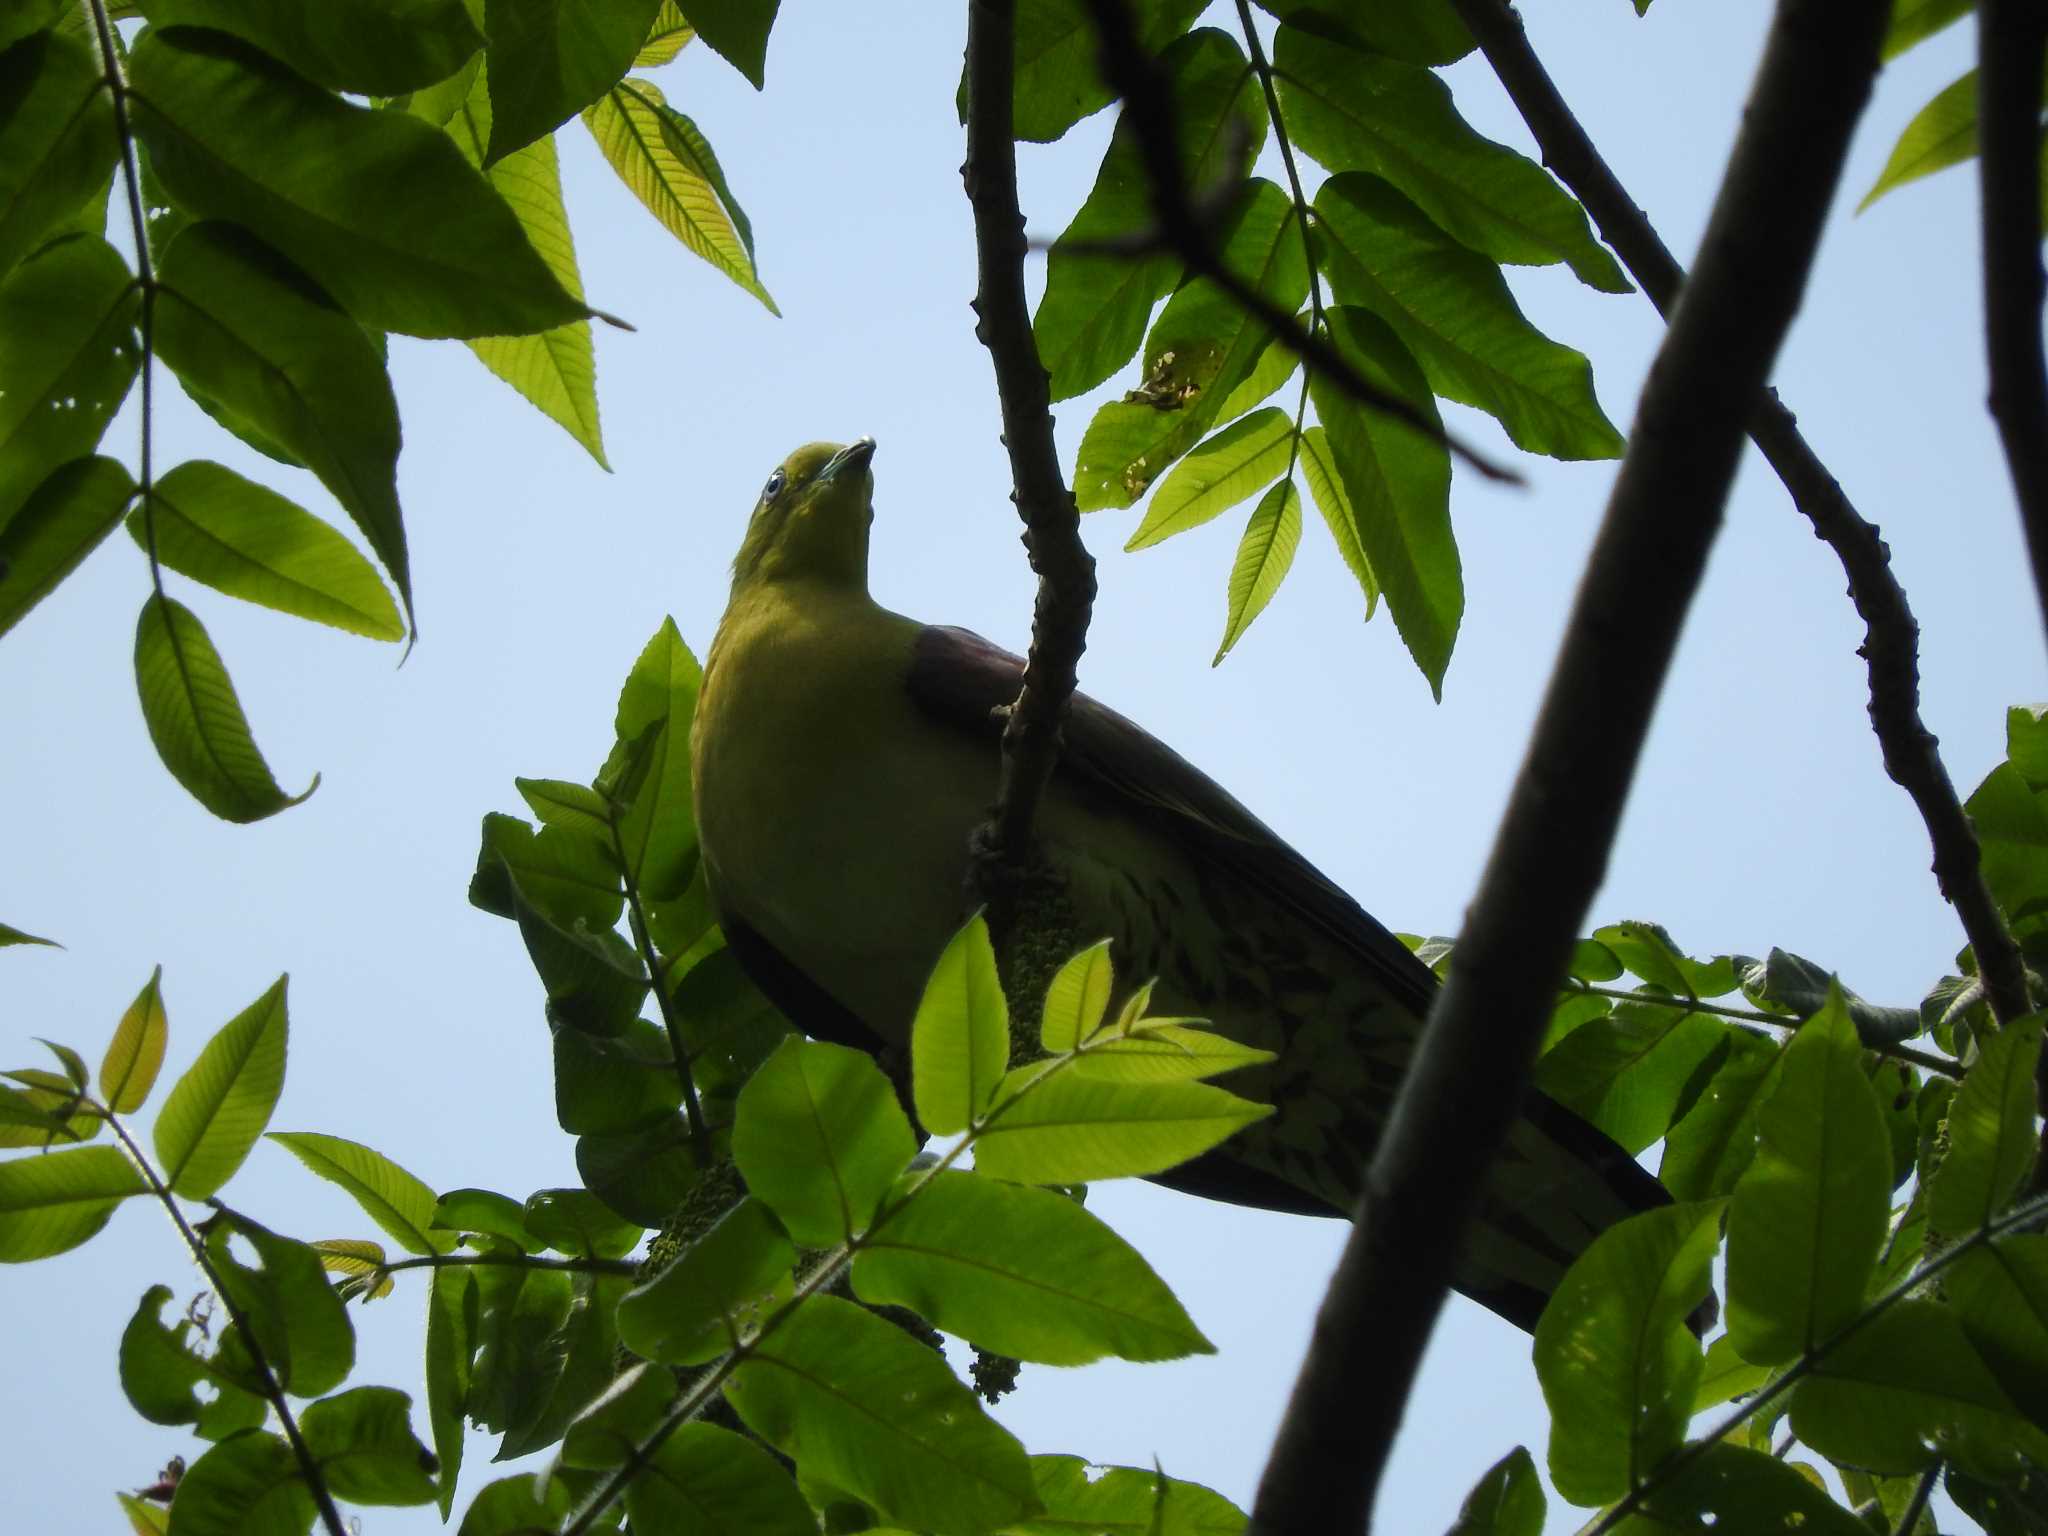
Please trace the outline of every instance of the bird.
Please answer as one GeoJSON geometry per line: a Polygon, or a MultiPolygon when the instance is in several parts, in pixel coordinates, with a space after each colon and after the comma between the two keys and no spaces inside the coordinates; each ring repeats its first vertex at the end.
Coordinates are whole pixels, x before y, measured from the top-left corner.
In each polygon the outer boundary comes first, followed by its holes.
{"type": "MultiPolygon", "coordinates": [[[[904,1044],[932,966],[964,918],[971,833],[986,820],[997,777],[1003,708],[1017,697],[1023,660],[965,629],[924,624],[878,605],[868,588],[875,441],[865,436],[850,444],[812,443],[793,451],[765,480],[734,561],[731,594],[705,662],[691,736],[693,795],[705,879],[729,947],[748,976],[807,1035],[878,1053],[904,1044]]],[[[1221,1085],[1274,1111],[1157,1182],[1206,1197],[1297,1214],[1348,1217],[1439,982],[1405,945],[1220,786],[1129,719],[1077,691],[1064,721],[1062,751],[1033,826],[1041,855],[1063,881],[1077,948],[1108,936],[1122,975],[1154,978],[1153,1012],[1192,1016],[1275,1059],[1228,1075],[1221,1085]]],[[[1454,1282],[1463,1293],[1528,1332],[1573,1260],[1609,1225],[1671,1199],[1654,1177],[1595,1126],[1532,1088],[1493,1173],[1454,1282]]]]}

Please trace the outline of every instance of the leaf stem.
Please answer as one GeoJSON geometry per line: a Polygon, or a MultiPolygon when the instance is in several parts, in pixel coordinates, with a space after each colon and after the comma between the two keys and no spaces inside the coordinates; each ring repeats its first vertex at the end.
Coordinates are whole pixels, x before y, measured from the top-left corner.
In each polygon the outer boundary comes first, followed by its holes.
{"type": "Polygon", "coordinates": [[[1944,1459],[1938,1457],[1927,1468],[1918,1482],[1894,1529],[1895,1536],[1912,1536],[1926,1508],[1933,1489],[1945,1465],[1944,1459]]]}
{"type": "MultiPolygon", "coordinates": [[[[275,1413],[329,1536],[349,1536],[320,1468],[304,1438],[283,1389],[245,1312],[236,1302],[212,1262],[203,1240],[190,1224],[161,1175],[130,1134],[124,1122],[109,1109],[100,1107],[122,1149],[168,1216],[240,1338],[261,1383],[262,1394],[275,1413]]],[[[100,0],[93,0],[96,13],[100,0]]]]}
{"type": "Polygon", "coordinates": [[[634,1276],[640,1271],[638,1266],[631,1260],[590,1257],[551,1258],[543,1255],[477,1252],[410,1256],[376,1265],[377,1273],[388,1275],[407,1270],[470,1267],[515,1267],[538,1271],[634,1276]]]}
{"type": "Polygon", "coordinates": [[[673,1003],[660,957],[653,942],[637,879],[623,847],[616,807],[607,804],[607,821],[628,907],[629,922],[635,946],[646,972],[664,1025],[681,1088],[693,1153],[700,1167],[708,1166],[711,1158],[710,1138],[691,1070],[690,1054],[673,1003]]]}

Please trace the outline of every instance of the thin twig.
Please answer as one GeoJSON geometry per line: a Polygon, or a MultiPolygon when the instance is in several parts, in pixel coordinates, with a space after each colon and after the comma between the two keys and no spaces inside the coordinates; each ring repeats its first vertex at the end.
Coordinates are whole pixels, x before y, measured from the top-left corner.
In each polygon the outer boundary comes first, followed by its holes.
{"type": "Polygon", "coordinates": [[[976,334],[992,358],[1018,513],[1025,524],[1023,540],[1038,581],[1028,659],[1019,696],[1010,708],[1002,739],[1002,765],[996,805],[989,822],[975,832],[974,880],[999,915],[1005,910],[1000,868],[1028,863],[1032,822],[1059,755],[1061,724],[1074,689],[1096,589],[1094,562],[1080,539],[1076,503],[1061,471],[1053,433],[1048,376],[1038,354],[1025,293],[1023,266],[1028,247],[1018,196],[1013,132],[1015,0],[970,0],[967,48],[969,110],[963,180],[972,210],[977,254],[976,334]]]}
{"type": "Polygon", "coordinates": [[[1301,325],[1289,309],[1278,304],[1226,264],[1210,238],[1207,225],[1181,178],[1175,108],[1170,85],[1156,61],[1145,51],[1133,27],[1124,0],[1086,0],[1098,33],[1103,80],[1122,98],[1125,116],[1132,125],[1153,205],[1158,247],[1179,254],[1191,273],[1213,282],[1272,333],[1274,338],[1361,405],[1394,418],[1451,451],[1486,478],[1510,484],[1524,484],[1522,476],[1480,454],[1406,400],[1370,382],[1328,339],[1301,325]]]}
{"type": "Polygon", "coordinates": [[[1525,761],[1450,969],[1367,1173],[1364,1194],[1259,1490],[1251,1527],[1263,1536],[1364,1528],[1413,1378],[1495,1156],[1522,1103],[1534,1057],[1585,912],[1602,878],[1642,745],[1687,612],[1700,584],[1741,450],[1744,427],[1801,296],[1853,127],[1870,92],[1886,10],[1818,0],[1780,0],[1746,116],[1712,213],[1700,260],[1652,369],[1525,761]]]}
{"type": "Polygon", "coordinates": [[[639,1273],[639,1265],[632,1260],[591,1257],[551,1258],[543,1255],[475,1252],[419,1255],[388,1261],[374,1266],[378,1272],[387,1275],[407,1270],[423,1268],[434,1269],[472,1267],[517,1267],[530,1270],[632,1277],[639,1273]]]}
{"type": "MultiPolygon", "coordinates": [[[[1795,1032],[1805,1021],[1801,1018],[1674,995],[1657,994],[1600,985],[1568,978],[1560,989],[1564,994],[1592,996],[1706,1014],[1734,1020],[1756,1023],[1795,1032]]],[[[1901,1044],[1874,1044],[1863,1042],[1864,1048],[1876,1055],[1915,1065],[1927,1071],[1959,1080],[1965,1070],[1953,1060],[1901,1044]]]]}
{"type": "Polygon", "coordinates": [[[263,1396],[277,1417],[305,1484],[329,1536],[347,1536],[346,1528],[326,1483],[318,1461],[307,1444],[281,1384],[246,1313],[235,1300],[214,1265],[203,1240],[187,1220],[174,1195],[118,1116],[108,1110],[104,1116],[123,1150],[173,1224],[193,1260],[242,1341],[260,1383],[263,1396]]]}
{"type": "Polygon", "coordinates": [[[635,947],[652,988],[669,1043],[685,1109],[692,1151],[701,1166],[709,1164],[712,1145],[691,1070],[690,1055],[665,977],[665,971],[653,941],[633,867],[625,852],[615,808],[607,816],[616,862],[620,871],[635,947]]]}
{"type": "MultiPolygon", "coordinates": [[[[2030,1005],[2023,961],[1981,875],[1978,841],[1930,732],[1919,715],[1918,626],[1889,562],[1889,552],[1876,527],[1862,518],[1773,391],[1763,389],[1754,407],[1749,433],[1819,537],[1834,550],[1848,578],[1850,595],[1867,629],[1861,652],[1869,674],[1869,713],[1887,774],[1911,796],[1929,833],[1937,885],[1954,908],[1977,961],[1993,1016],[2003,1024],[2026,1015],[2030,1005]]],[[[1591,142],[1527,40],[1520,15],[1504,0],[1451,0],[1529,128],[1548,167],[1580,200],[1604,238],[1661,313],[1669,316],[1686,274],[1591,142]]]]}
{"type": "Polygon", "coordinates": [[[1894,1528],[1895,1536],[1913,1536],[1914,1531],[1927,1507],[1932,1491],[1946,1463],[1938,1456],[1925,1470],[1894,1528]]]}

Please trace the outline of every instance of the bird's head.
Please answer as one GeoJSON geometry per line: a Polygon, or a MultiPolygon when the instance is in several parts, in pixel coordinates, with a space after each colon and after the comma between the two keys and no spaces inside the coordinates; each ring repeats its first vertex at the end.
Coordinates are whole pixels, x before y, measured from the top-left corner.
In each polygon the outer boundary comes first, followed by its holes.
{"type": "Polygon", "coordinates": [[[873,488],[870,464],[876,444],[865,435],[851,444],[811,443],[794,451],[770,475],[761,492],[734,565],[735,586],[761,580],[813,579],[865,589],[873,488]]]}

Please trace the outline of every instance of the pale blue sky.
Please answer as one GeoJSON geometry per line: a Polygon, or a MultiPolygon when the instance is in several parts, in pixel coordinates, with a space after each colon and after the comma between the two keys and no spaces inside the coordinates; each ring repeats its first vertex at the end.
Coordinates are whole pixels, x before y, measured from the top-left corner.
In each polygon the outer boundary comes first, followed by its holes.
{"type": "MultiPolygon", "coordinates": [[[[631,202],[577,130],[564,134],[567,191],[589,298],[639,327],[597,341],[610,477],[453,344],[392,343],[408,445],[400,465],[423,636],[412,658],[173,583],[212,629],[280,782],[325,781],[307,804],[248,830],[212,821],[157,767],[136,707],[129,652],[147,573],[126,539],[115,539],[0,647],[0,799],[11,806],[0,918],[70,946],[0,955],[0,1046],[25,1065],[45,1034],[98,1054],[121,1009],[160,960],[174,1039],[165,1080],[281,971],[291,972],[292,1065],[274,1125],[366,1140],[441,1189],[483,1183],[515,1194],[574,1179],[570,1140],[555,1128],[539,994],[513,929],[465,904],[482,813],[517,809],[514,774],[587,778],[605,754],[618,681],[665,613],[701,653],[722,610],[729,556],[765,472],[802,440],[878,438],[874,588],[893,607],[1021,644],[1030,606],[986,356],[971,334],[972,253],[953,103],[964,7],[785,2],[760,96],[700,46],[658,77],[713,141],[752,220],[781,321],[684,252],[631,202]]],[[[1531,460],[1525,492],[1455,481],[1468,611],[1439,707],[1383,618],[1361,627],[1359,598],[1314,519],[1288,585],[1222,668],[1212,671],[1228,565],[1247,509],[1141,556],[1119,552],[1138,514],[1095,514],[1084,525],[1103,583],[1082,684],[1177,745],[1397,929],[1450,933],[1473,890],[1613,468],[1531,460]]],[[[1655,918],[1695,952],[1799,949],[1885,1002],[1913,1003],[1962,942],[1934,889],[1918,821],[1879,768],[1840,568],[1750,455],[1592,919],[1655,918]]],[[[1925,711],[1966,791],[2001,754],[2003,707],[2043,696],[2041,630],[1983,397],[1972,178],[1954,171],[1847,218],[1908,116],[1969,64],[1964,28],[1887,69],[1777,380],[1813,442],[1886,535],[1924,627],[1925,711]]],[[[1169,1279],[1221,1353],[1169,1366],[1032,1369],[999,1413],[1031,1450],[1150,1465],[1248,1500],[1342,1231],[1122,1185],[1092,1201],[1169,1279]]],[[[117,1390],[117,1335],[148,1284],[196,1284],[166,1225],[139,1203],[83,1251],[5,1274],[12,1391],[0,1436],[21,1531],[115,1530],[111,1489],[140,1487],[188,1437],[138,1421],[117,1390]]],[[[1764,0],[1662,0],[1640,21],[1625,0],[1530,5],[1533,39],[1616,169],[1683,258],[1696,242],[1764,29],[1764,0]]],[[[1402,1434],[1381,1511],[1386,1531],[1442,1530],[1480,1471],[1518,1442],[1542,1457],[1544,1424],[1525,1339],[1469,1302],[1451,1303],[1402,1434]]],[[[1625,429],[1660,326],[1642,298],[1600,296],[1553,269],[1512,275],[1536,323],[1589,354],[1608,414],[1625,429]]],[[[266,1144],[227,1193],[256,1218],[305,1237],[372,1234],[351,1203],[266,1144]]],[[[1031,229],[1056,234],[1087,188],[1111,125],[1106,112],[1022,164],[1031,229]]],[[[420,1283],[362,1313],[359,1380],[419,1391],[420,1283]]],[[[242,465],[337,516],[311,480],[249,457],[167,388],[157,462],[202,455],[242,465]]],[[[1527,137],[1480,62],[1451,71],[1460,106],[1482,132],[1527,150],[1527,137]]],[[[1124,380],[1057,411],[1068,466],[1091,408],[1124,380]]],[[[429,1512],[367,1510],[371,1534],[433,1529],[429,1512]]],[[[1454,410],[1459,428],[1511,453],[1484,419],[1454,410]]],[[[490,1473],[474,1458],[462,1502],[490,1473]]]]}

